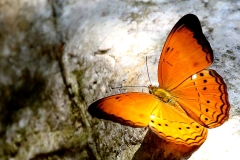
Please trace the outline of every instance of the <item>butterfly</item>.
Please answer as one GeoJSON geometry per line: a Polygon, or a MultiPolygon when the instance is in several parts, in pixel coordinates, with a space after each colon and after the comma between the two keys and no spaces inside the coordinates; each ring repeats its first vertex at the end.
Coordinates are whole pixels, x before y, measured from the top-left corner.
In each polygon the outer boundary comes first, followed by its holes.
{"type": "Polygon", "coordinates": [[[92,116],[102,119],[108,120],[132,127],[144,127],[149,126],[151,130],[164,140],[178,144],[189,146],[200,146],[207,138],[208,128],[214,128],[220,126],[228,119],[229,115],[230,105],[228,99],[227,87],[223,79],[215,70],[209,69],[205,69],[213,63],[213,51],[202,30],[198,17],[192,14],[187,14],[180,19],[175,25],[171,31],[163,47],[158,66],[158,78],[159,86],[148,86],[149,93],[131,92],[110,96],[96,101],[89,106],[88,111],[92,116]]]}

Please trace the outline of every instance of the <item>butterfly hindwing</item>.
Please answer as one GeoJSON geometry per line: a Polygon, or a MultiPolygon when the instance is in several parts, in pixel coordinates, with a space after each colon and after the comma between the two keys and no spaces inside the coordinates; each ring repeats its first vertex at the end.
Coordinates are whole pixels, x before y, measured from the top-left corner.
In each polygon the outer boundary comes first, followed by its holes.
{"type": "Polygon", "coordinates": [[[224,123],[228,119],[230,106],[228,99],[227,87],[221,76],[215,71],[210,69],[208,70],[203,70],[193,75],[182,83],[176,88],[170,92],[176,99],[185,112],[192,118],[199,123],[206,127],[210,128],[214,128],[224,123]]]}
{"type": "Polygon", "coordinates": [[[207,129],[202,126],[189,117],[185,114],[180,112],[175,107],[170,104],[162,102],[160,102],[158,106],[154,110],[150,118],[151,118],[149,125],[152,130],[158,135],[162,138],[168,141],[189,146],[200,145],[204,142],[207,137],[207,129]]]}

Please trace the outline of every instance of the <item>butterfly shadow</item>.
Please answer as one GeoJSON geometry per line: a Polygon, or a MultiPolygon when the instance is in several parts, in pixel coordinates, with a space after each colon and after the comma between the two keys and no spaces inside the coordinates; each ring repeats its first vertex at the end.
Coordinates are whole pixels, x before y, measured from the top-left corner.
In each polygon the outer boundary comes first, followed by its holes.
{"type": "Polygon", "coordinates": [[[193,146],[191,147],[183,145],[177,144],[170,142],[168,142],[162,139],[152,131],[149,129],[140,147],[135,153],[132,159],[133,160],[154,160],[158,159],[165,160],[171,160],[188,159],[192,154],[192,153],[196,151],[200,146],[193,146]]]}

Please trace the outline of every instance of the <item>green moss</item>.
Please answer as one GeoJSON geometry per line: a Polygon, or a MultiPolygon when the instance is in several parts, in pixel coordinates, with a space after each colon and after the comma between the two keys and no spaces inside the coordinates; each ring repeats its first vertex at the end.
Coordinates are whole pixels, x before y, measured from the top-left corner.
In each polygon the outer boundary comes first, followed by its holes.
{"type": "Polygon", "coordinates": [[[84,72],[80,70],[74,70],[73,72],[72,70],[72,74],[74,77],[72,78],[76,78],[77,82],[77,88],[73,88],[73,93],[74,91],[75,96],[77,96],[83,100],[84,100],[84,95],[81,90],[82,86],[82,83],[84,72]]]}
{"type": "MultiPolygon", "coordinates": [[[[59,143],[59,147],[57,150],[53,150],[46,153],[43,153],[45,152],[35,155],[36,156],[31,159],[34,160],[40,160],[44,159],[48,160],[55,159],[64,159],[65,156],[73,155],[84,147],[77,142],[83,142],[79,135],[75,133],[77,131],[73,128],[69,127],[61,131],[56,131],[49,134],[53,134],[54,140],[55,141],[59,143]]],[[[86,141],[85,144],[87,144],[86,141]]],[[[85,145],[84,146],[85,148],[85,145]]],[[[44,148],[43,149],[44,151],[44,148]]]]}
{"type": "Polygon", "coordinates": [[[225,51],[229,54],[233,54],[233,51],[229,50],[227,50],[225,51]]]}
{"type": "MultiPolygon", "coordinates": [[[[240,116],[240,108],[236,108],[234,111],[233,115],[236,116],[240,116]]],[[[235,106],[238,104],[233,104],[233,103],[230,105],[235,106]]]]}
{"type": "Polygon", "coordinates": [[[133,6],[146,6],[144,7],[156,6],[156,4],[154,2],[150,1],[146,2],[138,1],[134,1],[133,6]]]}
{"type": "Polygon", "coordinates": [[[233,61],[237,58],[233,55],[233,51],[229,50],[225,51],[227,52],[227,54],[223,54],[222,57],[225,58],[229,59],[233,61]]]}

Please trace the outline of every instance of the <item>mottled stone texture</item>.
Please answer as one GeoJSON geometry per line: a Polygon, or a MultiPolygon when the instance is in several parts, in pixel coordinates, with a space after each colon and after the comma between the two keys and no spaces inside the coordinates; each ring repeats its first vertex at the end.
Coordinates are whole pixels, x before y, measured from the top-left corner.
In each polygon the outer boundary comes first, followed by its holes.
{"type": "Polygon", "coordinates": [[[146,70],[145,59],[148,55],[148,62],[149,74],[153,84],[157,84],[157,65],[162,47],[171,28],[185,14],[192,13],[198,16],[201,22],[203,30],[213,49],[215,58],[214,63],[210,68],[217,70],[224,79],[228,87],[231,109],[229,121],[220,127],[210,130],[207,141],[188,159],[195,160],[212,159],[225,160],[239,160],[240,128],[240,106],[239,90],[240,82],[240,43],[239,39],[240,31],[240,5],[239,1],[229,0],[219,1],[215,0],[189,1],[143,0],[121,0],[72,0],[68,1],[62,0],[0,0],[0,151],[0,159],[20,160],[25,159],[117,159],[121,160],[132,159],[161,159],[163,152],[158,145],[162,142],[159,138],[147,129],[137,129],[93,118],[87,113],[87,106],[94,101],[108,95],[128,91],[147,91],[144,87],[112,89],[112,87],[127,86],[148,86],[149,82],[146,70]]]}

